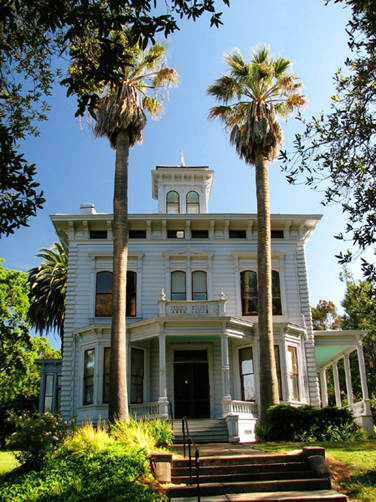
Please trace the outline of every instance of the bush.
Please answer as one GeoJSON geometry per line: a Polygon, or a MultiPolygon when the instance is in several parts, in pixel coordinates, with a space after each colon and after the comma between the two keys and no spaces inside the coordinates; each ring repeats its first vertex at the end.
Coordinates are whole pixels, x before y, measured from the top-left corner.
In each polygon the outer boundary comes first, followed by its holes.
{"type": "Polygon", "coordinates": [[[345,408],[327,407],[320,409],[310,406],[294,407],[282,404],[281,405],[270,407],[268,411],[268,423],[270,426],[270,430],[267,436],[267,440],[282,441],[316,442],[335,441],[348,441],[361,440],[365,439],[365,432],[355,422],[351,411],[345,408]]]}
{"type": "Polygon", "coordinates": [[[149,429],[156,441],[157,446],[162,447],[167,447],[173,443],[173,433],[172,428],[169,421],[162,421],[158,419],[155,419],[147,423],[148,424],[149,429]]]}
{"type": "Polygon", "coordinates": [[[0,502],[101,502],[105,501],[120,502],[127,500],[134,502],[165,502],[167,498],[150,475],[146,453],[134,447],[126,446],[118,442],[105,444],[99,452],[95,452],[89,457],[85,455],[75,455],[76,450],[67,453],[63,456],[61,452],[48,461],[41,471],[22,474],[16,472],[0,477],[0,502]]]}
{"type": "Polygon", "coordinates": [[[19,461],[27,468],[40,469],[62,443],[68,431],[73,425],[73,421],[65,422],[59,414],[54,415],[49,412],[47,412],[42,415],[39,414],[29,415],[25,413],[21,415],[10,414],[7,420],[15,430],[11,435],[7,441],[7,448],[11,450],[15,450],[14,454],[19,461]]]}

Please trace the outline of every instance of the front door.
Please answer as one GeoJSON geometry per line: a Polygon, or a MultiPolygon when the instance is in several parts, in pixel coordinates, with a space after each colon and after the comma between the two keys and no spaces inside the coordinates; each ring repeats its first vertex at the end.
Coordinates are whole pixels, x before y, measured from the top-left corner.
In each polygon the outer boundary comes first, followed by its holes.
{"type": "Polygon", "coordinates": [[[175,351],[174,374],[174,390],[175,412],[175,418],[182,418],[186,416],[189,418],[210,418],[210,399],[209,370],[207,358],[207,351],[190,350],[192,351],[175,351]]]}

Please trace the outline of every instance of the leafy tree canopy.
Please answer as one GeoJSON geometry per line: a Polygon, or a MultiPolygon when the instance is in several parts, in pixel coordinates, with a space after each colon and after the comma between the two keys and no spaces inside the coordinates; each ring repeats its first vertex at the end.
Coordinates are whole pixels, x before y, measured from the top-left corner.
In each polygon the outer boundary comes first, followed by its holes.
{"type": "Polygon", "coordinates": [[[177,18],[186,18],[195,20],[207,12],[211,14],[210,24],[218,27],[221,21],[216,3],[229,5],[229,0],[148,0],[95,0],[88,2],[77,0],[1,0],[0,5],[0,219],[0,234],[8,235],[21,226],[27,226],[27,222],[44,203],[43,193],[34,179],[36,166],[30,165],[19,151],[19,142],[29,135],[38,135],[37,122],[47,118],[46,113],[49,108],[47,101],[54,83],[61,73],[55,66],[57,56],[69,57],[70,45],[84,39],[95,39],[99,50],[95,58],[79,44],[72,55],[83,70],[81,80],[67,78],[63,82],[68,88],[68,93],[79,95],[77,114],[83,114],[86,108],[94,115],[98,99],[97,88],[102,88],[104,83],[116,86],[120,83],[126,62],[121,43],[110,36],[113,31],[121,32],[125,26],[131,29],[135,42],[141,40],[144,47],[160,32],[167,36],[179,28],[177,18]]]}
{"type": "Polygon", "coordinates": [[[312,316],[313,326],[315,330],[335,330],[341,328],[341,323],[342,319],[340,315],[338,315],[336,307],[333,302],[324,300],[320,300],[316,307],[312,307],[312,316]]]}
{"type": "MultiPolygon", "coordinates": [[[[290,182],[295,182],[300,172],[306,175],[305,183],[315,189],[324,181],[325,189],[323,204],[340,203],[348,217],[346,232],[361,252],[376,241],[376,150],[375,146],[376,132],[375,108],[376,104],[376,11],[372,0],[337,0],[336,3],[343,1],[352,9],[352,17],[348,24],[347,29],[352,57],[345,61],[346,71],[339,70],[334,77],[336,91],[332,98],[331,112],[327,114],[323,113],[318,117],[314,117],[309,121],[299,118],[305,128],[303,133],[295,136],[294,152],[290,154],[283,153],[284,165],[290,182]]],[[[363,271],[367,277],[375,277],[375,269],[363,259],[363,271]]],[[[353,258],[352,252],[337,255],[341,264],[347,262],[353,258]]],[[[344,235],[340,233],[337,238],[344,239],[344,235]]]]}

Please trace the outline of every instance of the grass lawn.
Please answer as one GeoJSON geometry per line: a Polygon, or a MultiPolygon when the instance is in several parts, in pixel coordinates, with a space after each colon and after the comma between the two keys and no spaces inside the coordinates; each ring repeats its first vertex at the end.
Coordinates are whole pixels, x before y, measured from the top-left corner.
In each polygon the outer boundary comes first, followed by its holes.
{"type": "Polygon", "coordinates": [[[367,440],[369,441],[351,442],[325,443],[267,443],[260,445],[260,449],[276,453],[283,453],[295,450],[300,449],[304,446],[321,446],[325,447],[326,453],[326,458],[332,473],[332,485],[336,490],[346,494],[351,502],[376,502],[376,440],[367,440]]]}
{"type": "Polygon", "coordinates": [[[0,451],[0,475],[9,472],[19,465],[18,461],[13,454],[7,451],[0,451]]]}

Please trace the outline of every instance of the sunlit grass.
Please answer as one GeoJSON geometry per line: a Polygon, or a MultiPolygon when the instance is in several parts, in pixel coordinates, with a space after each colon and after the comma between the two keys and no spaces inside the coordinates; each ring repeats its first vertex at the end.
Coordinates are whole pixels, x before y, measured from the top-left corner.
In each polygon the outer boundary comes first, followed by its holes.
{"type": "Polygon", "coordinates": [[[15,457],[11,452],[4,451],[0,451],[0,475],[4,474],[11,471],[20,465],[18,461],[15,457]]]}

